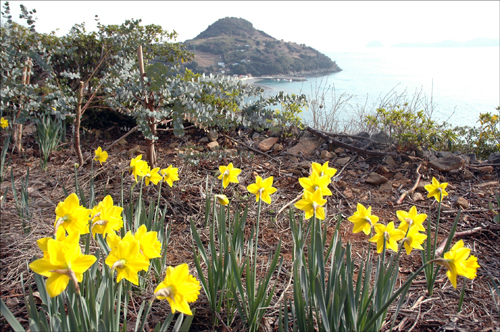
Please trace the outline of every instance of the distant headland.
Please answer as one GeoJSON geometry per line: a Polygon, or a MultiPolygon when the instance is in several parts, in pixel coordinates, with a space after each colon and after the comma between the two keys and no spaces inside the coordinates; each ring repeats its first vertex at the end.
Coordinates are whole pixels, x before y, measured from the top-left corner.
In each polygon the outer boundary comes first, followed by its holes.
{"type": "Polygon", "coordinates": [[[187,50],[195,54],[195,60],[185,65],[196,73],[206,73],[221,74],[239,77],[255,77],[270,76],[281,79],[294,79],[295,77],[316,76],[338,72],[342,70],[338,65],[327,56],[312,48],[305,45],[276,39],[262,31],[255,29],[249,21],[239,18],[228,17],[218,20],[192,40],[184,41],[187,50]]]}

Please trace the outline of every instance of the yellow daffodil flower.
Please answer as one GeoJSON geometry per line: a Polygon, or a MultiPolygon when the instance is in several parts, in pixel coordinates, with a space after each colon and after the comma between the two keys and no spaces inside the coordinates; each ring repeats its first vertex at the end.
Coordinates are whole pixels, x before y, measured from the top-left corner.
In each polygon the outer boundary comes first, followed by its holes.
{"type": "Polygon", "coordinates": [[[172,187],[174,181],[178,181],[179,179],[178,172],[178,168],[173,168],[171,164],[168,168],[164,169],[161,170],[161,174],[170,187],[172,187]]]}
{"type": "Polygon", "coordinates": [[[322,197],[322,191],[318,189],[312,195],[309,191],[304,191],[302,199],[297,202],[294,206],[298,209],[305,211],[305,219],[310,219],[316,212],[316,217],[321,220],[325,220],[325,212],[323,206],[328,201],[322,197]]]}
{"type": "Polygon", "coordinates": [[[260,199],[268,204],[271,204],[271,199],[270,195],[276,192],[277,190],[276,188],[272,187],[273,183],[273,175],[264,180],[259,176],[256,177],[256,182],[248,186],[247,189],[249,192],[256,195],[256,201],[260,199]]]}
{"type": "Polygon", "coordinates": [[[43,276],[49,277],[46,283],[47,291],[50,297],[55,297],[65,290],[71,278],[74,283],[77,290],[79,292],[78,282],[82,281],[84,272],[92,266],[96,260],[96,257],[92,255],[83,255],[79,243],[80,236],[77,232],[75,236],[70,234],[71,239],[66,241],[61,238],[61,242],[50,238],[46,243],[47,251],[42,258],[34,261],[29,266],[33,271],[43,276]]]}
{"type": "Polygon", "coordinates": [[[324,175],[320,177],[315,171],[309,177],[305,178],[299,178],[299,182],[306,192],[307,191],[312,194],[319,189],[321,190],[321,194],[327,196],[331,196],[332,192],[328,189],[328,185],[331,183],[331,179],[328,175],[324,175]]]}
{"type": "Polygon", "coordinates": [[[108,157],[108,154],[105,150],[104,152],[100,146],[95,150],[95,155],[94,160],[99,162],[101,164],[106,161],[108,157]]]}
{"type": "Polygon", "coordinates": [[[140,247],[140,251],[144,256],[147,260],[154,258],[161,257],[161,244],[158,239],[156,231],[148,231],[145,225],[141,225],[137,231],[134,235],[135,240],[139,241],[140,247]]]}
{"type": "MultiPolygon", "coordinates": [[[[412,249],[424,250],[423,246],[422,248],[422,243],[424,242],[427,237],[427,235],[420,233],[419,234],[419,230],[418,225],[411,226],[408,232],[408,233],[404,239],[404,246],[406,250],[407,255],[410,255],[412,249]]],[[[406,230],[402,230],[399,226],[398,229],[399,229],[405,233],[406,233],[406,230]]]]}
{"type": "Polygon", "coordinates": [[[117,243],[117,247],[111,251],[105,261],[106,264],[112,269],[117,269],[117,283],[124,279],[128,280],[134,284],[139,285],[138,276],[138,272],[142,270],[147,271],[150,262],[140,252],[140,243],[134,239],[130,241],[123,239],[117,243]]]}
{"type": "MultiPolygon", "coordinates": [[[[73,232],[67,236],[66,237],[66,232],[64,228],[63,227],[59,227],[56,233],[56,237],[55,241],[62,242],[68,245],[72,245],[74,242],[78,242],[80,237],[79,233],[77,232],[73,232]]],[[[48,246],[47,248],[48,241],[54,239],[51,237],[47,237],[37,240],[37,244],[39,248],[44,254],[44,258],[48,257],[48,246]]]]}
{"type": "Polygon", "coordinates": [[[391,249],[396,252],[398,251],[398,246],[397,241],[398,241],[404,238],[405,234],[403,231],[394,228],[394,222],[391,222],[386,226],[382,224],[378,224],[374,225],[374,228],[376,233],[373,237],[369,239],[369,242],[377,242],[377,253],[381,253],[383,250],[384,240],[386,243],[386,247],[391,249]]]}
{"type": "Polygon", "coordinates": [[[235,168],[231,162],[227,167],[225,166],[219,166],[219,170],[221,174],[219,175],[218,179],[222,179],[223,187],[224,188],[226,188],[229,184],[230,183],[239,183],[237,176],[241,173],[241,169],[235,168]]]}
{"type": "Polygon", "coordinates": [[[229,204],[229,201],[226,195],[215,195],[215,197],[221,205],[226,206],[229,204]]]}
{"type": "Polygon", "coordinates": [[[197,299],[201,289],[200,282],[193,276],[189,272],[188,265],[184,263],[174,268],[170,266],[167,267],[165,279],[157,286],[154,292],[157,299],[162,300],[166,299],[170,305],[172,313],[178,311],[187,315],[192,315],[192,312],[189,306],[189,303],[195,302],[197,299]]]}
{"type": "Polygon", "coordinates": [[[89,233],[89,210],[82,206],[80,206],[78,196],[74,193],[65,198],[64,202],[59,202],[55,210],[56,215],[55,228],[55,232],[56,234],[58,229],[61,225],[68,233],[74,232],[78,232],[80,234],[85,234],[89,233]]]}
{"type": "Polygon", "coordinates": [[[363,231],[368,236],[371,232],[371,226],[376,224],[379,220],[379,217],[371,214],[371,207],[365,208],[362,204],[358,203],[357,206],[357,211],[353,215],[348,218],[348,220],[354,223],[353,233],[357,233],[363,231]]]}
{"type": "Polygon", "coordinates": [[[444,254],[444,259],[440,258],[436,259],[436,263],[443,266],[447,268],[447,275],[454,288],[456,289],[457,283],[457,275],[461,275],[470,279],[474,279],[476,277],[477,269],[480,267],[475,256],[470,256],[470,249],[464,247],[464,244],[462,240],[459,240],[451,249],[451,250],[444,254]]]}
{"type": "Polygon", "coordinates": [[[433,176],[432,180],[432,184],[425,185],[425,188],[428,192],[427,198],[433,197],[437,200],[436,201],[440,202],[442,198],[448,195],[448,194],[445,190],[445,189],[448,185],[448,183],[439,183],[433,176]]]}
{"type": "Polygon", "coordinates": [[[122,214],[123,208],[113,205],[113,201],[112,196],[108,195],[91,210],[92,222],[91,230],[94,237],[96,233],[105,235],[120,230],[123,226],[123,221],[122,214]]]}
{"type": "Polygon", "coordinates": [[[321,177],[325,175],[329,177],[330,179],[336,174],[337,170],[338,169],[332,168],[331,169],[328,165],[329,162],[327,160],[322,166],[321,164],[314,162],[312,164],[312,168],[313,172],[316,172],[319,177],[321,177]]]}
{"type": "Polygon", "coordinates": [[[158,167],[151,170],[148,166],[146,174],[144,176],[146,187],[151,182],[155,185],[157,185],[162,178],[162,177],[159,173],[160,168],[158,167]]]}
{"type": "Polygon", "coordinates": [[[408,227],[412,228],[413,226],[417,226],[419,231],[425,232],[425,229],[422,223],[426,220],[427,216],[426,214],[418,214],[416,207],[412,206],[408,212],[400,210],[397,211],[396,214],[401,223],[398,228],[399,229],[406,233],[408,229],[408,227]]]}
{"type": "Polygon", "coordinates": [[[8,120],[2,117],[0,120],[0,126],[2,129],[7,128],[9,124],[8,120]]]}
{"type": "Polygon", "coordinates": [[[129,169],[134,177],[136,182],[137,182],[137,176],[142,177],[147,173],[148,169],[148,165],[146,161],[140,160],[142,159],[142,155],[138,155],[137,157],[132,159],[130,163],[129,169]]]}

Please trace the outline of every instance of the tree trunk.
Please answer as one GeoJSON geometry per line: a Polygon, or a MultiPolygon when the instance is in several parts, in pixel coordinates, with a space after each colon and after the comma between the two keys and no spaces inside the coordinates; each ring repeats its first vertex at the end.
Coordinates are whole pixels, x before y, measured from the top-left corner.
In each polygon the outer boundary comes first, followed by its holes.
{"type": "Polygon", "coordinates": [[[78,98],[76,114],[75,119],[75,140],[74,145],[75,151],[77,155],[79,164],[79,165],[83,167],[84,161],[81,150],[80,143],[80,134],[79,130],[80,128],[82,101],[84,82],[80,81],[80,88],[78,94],[78,98]]]}

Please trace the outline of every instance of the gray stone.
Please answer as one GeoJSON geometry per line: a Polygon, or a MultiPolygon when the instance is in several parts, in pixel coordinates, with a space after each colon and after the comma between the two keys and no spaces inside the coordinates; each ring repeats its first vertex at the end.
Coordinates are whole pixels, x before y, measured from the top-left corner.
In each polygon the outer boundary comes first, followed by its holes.
{"type": "Polygon", "coordinates": [[[360,132],[356,134],[356,136],[368,138],[370,138],[370,134],[366,132],[362,131],[364,132],[360,132]]]}
{"type": "Polygon", "coordinates": [[[499,163],[500,165],[500,152],[495,152],[491,154],[490,155],[488,158],[488,162],[491,163],[499,163]]]}
{"type": "Polygon", "coordinates": [[[382,183],[379,188],[380,191],[385,192],[392,192],[392,184],[389,182],[385,183],[382,183]]]}
{"type": "Polygon", "coordinates": [[[277,137],[270,137],[261,141],[258,146],[259,150],[260,150],[263,152],[265,152],[271,149],[276,142],[277,144],[277,142],[279,138],[277,137]]]}
{"type": "Polygon", "coordinates": [[[443,158],[453,156],[455,155],[451,152],[447,151],[438,151],[436,154],[438,158],[443,158]]]}
{"type": "Polygon", "coordinates": [[[340,166],[343,166],[349,162],[350,158],[351,157],[343,157],[345,158],[340,158],[335,161],[335,165],[336,164],[340,166]]]}
{"type": "Polygon", "coordinates": [[[467,209],[469,207],[469,203],[466,199],[462,197],[458,197],[457,202],[456,200],[456,205],[457,205],[463,208],[463,209],[467,209]]]}
{"type": "Polygon", "coordinates": [[[322,159],[329,159],[333,158],[332,152],[331,154],[330,152],[326,150],[322,150],[320,155],[322,159]]]}
{"type": "Polygon", "coordinates": [[[254,139],[254,140],[258,138],[260,135],[258,132],[254,132],[252,135],[252,139],[254,139]]]}
{"type": "Polygon", "coordinates": [[[367,183],[375,185],[386,183],[388,182],[388,179],[385,177],[377,173],[373,172],[374,173],[369,174],[365,181],[367,183]]]}
{"type": "Polygon", "coordinates": [[[280,144],[278,143],[274,145],[273,150],[274,152],[278,152],[283,150],[283,146],[280,144]]]}
{"type": "Polygon", "coordinates": [[[397,165],[397,164],[392,157],[393,156],[389,156],[385,159],[385,163],[390,167],[396,167],[397,165]]]}
{"type": "Polygon", "coordinates": [[[391,142],[389,135],[384,132],[380,131],[382,132],[380,132],[376,134],[371,137],[374,141],[382,143],[386,143],[387,144],[391,142]]]}
{"type": "Polygon", "coordinates": [[[439,171],[446,172],[448,172],[452,170],[458,169],[464,165],[465,165],[465,161],[461,158],[457,156],[452,155],[452,156],[442,158],[438,158],[434,160],[429,161],[429,165],[435,169],[439,171]]]}
{"type": "Polygon", "coordinates": [[[475,153],[470,153],[465,155],[468,156],[471,163],[476,161],[477,160],[476,155],[475,153]]]}
{"type": "Polygon", "coordinates": [[[216,141],[218,138],[218,133],[215,129],[211,129],[207,134],[208,139],[212,142],[216,141]]]}
{"type": "Polygon", "coordinates": [[[209,142],[209,138],[208,137],[204,137],[202,138],[197,142],[202,143],[207,143],[209,142]]]}
{"type": "Polygon", "coordinates": [[[298,144],[287,150],[288,153],[292,155],[299,155],[300,153],[304,156],[308,156],[313,153],[315,149],[319,147],[324,141],[322,138],[312,137],[302,137],[299,142],[298,144]]]}
{"type": "Polygon", "coordinates": [[[207,144],[207,147],[211,150],[215,150],[219,145],[217,141],[213,141],[215,142],[211,142],[207,144]]]}
{"type": "Polygon", "coordinates": [[[424,158],[425,155],[423,150],[421,148],[417,147],[414,151],[415,151],[415,156],[420,158],[424,158]]]}

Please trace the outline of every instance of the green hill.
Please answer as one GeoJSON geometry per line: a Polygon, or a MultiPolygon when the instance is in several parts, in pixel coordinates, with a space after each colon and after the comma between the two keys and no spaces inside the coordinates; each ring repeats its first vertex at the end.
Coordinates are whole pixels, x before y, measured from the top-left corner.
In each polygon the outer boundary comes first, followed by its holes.
{"type": "Polygon", "coordinates": [[[185,65],[190,69],[197,72],[232,75],[243,75],[250,74],[254,76],[280,75],[295,76],[318,75],[341,71],[337,64],[328,57],[314,49],[303,44],[280,41],[262,31],[255,29],[249,21],[239,18],[223,18],[210,25],[207,29],[191,40],[185,41],[186,49],[194,53],[195,57],[194,61],[185,65]]]}

